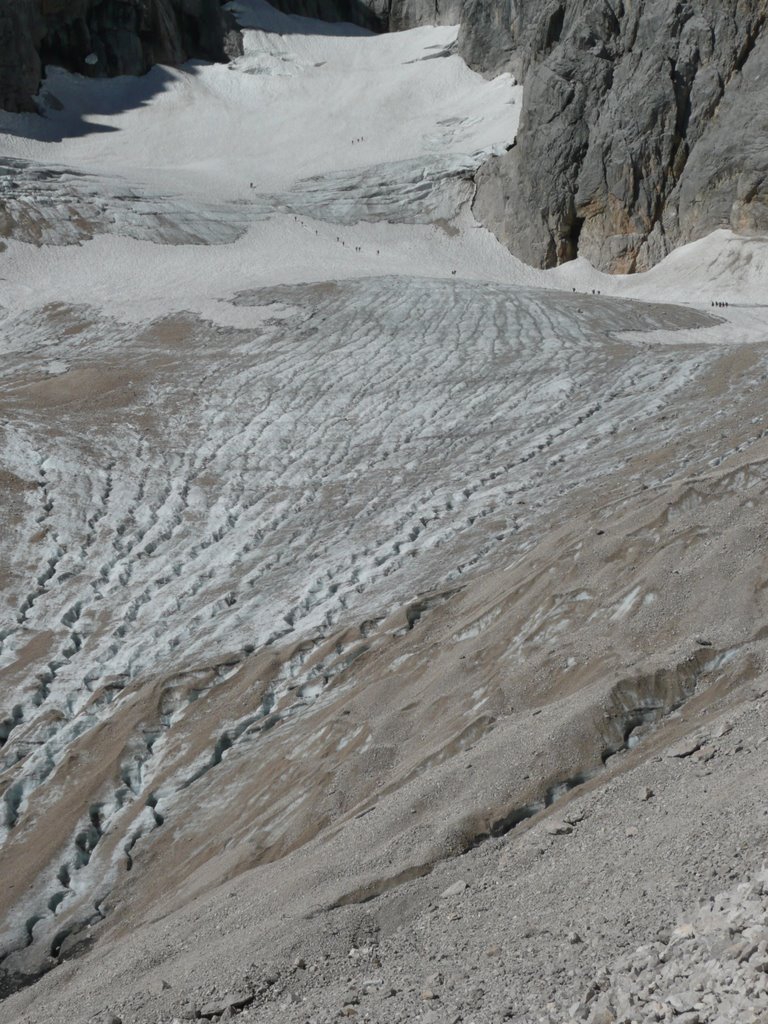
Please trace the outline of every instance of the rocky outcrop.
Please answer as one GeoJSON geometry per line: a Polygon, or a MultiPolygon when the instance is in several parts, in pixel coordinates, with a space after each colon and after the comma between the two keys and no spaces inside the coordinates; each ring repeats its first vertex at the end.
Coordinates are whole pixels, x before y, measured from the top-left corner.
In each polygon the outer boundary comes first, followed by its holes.
{"type": "Polygon", "coordinates": [[[459,48],[469,63],[487,74],[507,69],[524,78],[524,99],[517,144],[511,151],[485,165],[478,174],[475,212],[521,260],[548,268],[582,255],[604,271],[627,272],[649,268],[676,246],[725,226],[741,232],[768,231],[768,3],[764,0],[700,0],[671,4],[666,0],[606,3],[602,0],[536,3],[531,0],[468,0],[463,19],[459,48]]]}
{"type": "Polygon", "coordinates": [[[33,109],[32,97],[37,90],[41,75],[41,64],[36,42],[42,37],[43,23],[39,6],[31,0],[18,0],[17,3],[5,5],[0,11],[0,107],[13,111],[33,109]]]}
{"type": "Polygon", "coordinates": [[[243,48],[233,17],[223,11],[218,0],[15,0],[0,10],[0,107],[13,111],[34,110],[34,98],[45,65],[52,64],[93,77],[144,73],[155,63],[179,64],[191,57],[223,62],[243,48]]]}
{"type": "Polygon", "coordinates": [[[273,5],[286,13],[315,18],[332,22],[344,21],[378,32],[403,30],[424,25],[447,24],[454,25],[460,22],[465,0],[274,0],[273,5]]]}
{"type": "Polygon", "coordinates": [[[370,0],[366,2],[359,0],[274,0],[273,6],[284,13],[322,20],[333,23],[338,22],[347,22],[375,32],[386,32],[389,27],[389,0],[370,0]]]}
{"type": "Polygon", "coordinates": [[[390,0],[388,16],[388,26],[391,31],[417,27],[423,25],[457,25],[462,18],[463,0],[390,0]]]}
{"type": "Polygon", "coordinates": [[[459,49],[466,62],[477,71],[489,76],[511,70],[518,78],[522,78],[524,68],[537,48],[530,37],[533,33],[537,18],[533,16],[533,6],[523,0],[509,0],[505,3],[486,0],[466,0],[463,9],[459,37],[459,49]]]}

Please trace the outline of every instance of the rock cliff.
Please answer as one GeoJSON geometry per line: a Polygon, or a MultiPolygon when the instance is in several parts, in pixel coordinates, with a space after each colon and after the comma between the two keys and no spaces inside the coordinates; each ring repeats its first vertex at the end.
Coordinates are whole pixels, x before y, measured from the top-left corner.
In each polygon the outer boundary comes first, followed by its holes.
{"type": "Polygon", "coordinates": [[[34,110],[33,98],[38,88],[44,65],[53,64],[93,77],[143,73],[156,63],[179,64],[192,56],[221,62],[241,49],[241,41],[233,19],[223,11],[218,0],[15,0],[0,10],[0,107],[13,111],[34,110]]]}
{"type": "Polygon", "coordinates": [[[423,25],[448,24],[452,25],[460,23],[465,0],[274,0],[273,6],[287,13],[329,21],[346,21],[377,32],[405,30],[423,25]]]}
{"type": "Polygon", "coordinates": [[[580,0],[540,4],[525,0],[467,0],[458,45],[468,64],[489,75],[508,69],[525,80],[523,108],[516,147],[485,165],[478,174],[475,212],[519,258],[545,268],[582,256],[608,272],[629,272],[649,268],[675,247],[724,226],[741,232],[768,231],[768,37],[766,0],[693,0],[689,2],[580,0]]]}

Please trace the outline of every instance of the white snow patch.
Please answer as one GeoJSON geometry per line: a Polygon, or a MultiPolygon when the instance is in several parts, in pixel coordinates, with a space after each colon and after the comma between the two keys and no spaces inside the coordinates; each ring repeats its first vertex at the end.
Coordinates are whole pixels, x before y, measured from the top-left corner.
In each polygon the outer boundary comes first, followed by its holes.
{"type": "Polygon", "coordinates": [[[610,617],[610,621],[618,621],[624,618],[629,614],[641,592],[640,586],[636,586],[620,601],[612,615],[610,617]]]}

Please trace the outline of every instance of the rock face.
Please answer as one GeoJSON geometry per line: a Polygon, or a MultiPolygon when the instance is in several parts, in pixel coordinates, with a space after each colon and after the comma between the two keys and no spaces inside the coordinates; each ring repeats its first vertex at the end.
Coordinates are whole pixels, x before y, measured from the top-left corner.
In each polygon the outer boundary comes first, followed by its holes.
{"type": "Polygon", "coordinates": [[[389,18],[390,30],[395,30],[429,24],[437,24],[454,25],[459,23],[462,17],[463,0],[392,0],[390,7],[389,18]]]}
{"type": "Polygon", "coordinates": [[[389,26],[389,0],[370,0],[364,3],[360,0],[275,0],[273,6],[286,13],[332,22],[348,22],[376,32],[388,31],[389,26]]]}
{"type": "Polygon", "coordinates": [[[41,75],[41,61],[34,42],[42,36],[43,22],[38,5],[29,0],[18,0],[18,3],[6,5],[0,11],[0,107],[13,111],[33,109],[32,97],[37,90],[41,75]]]}
{"type": "Polygon", "coordinates": [[[649,268],[676,246],[725,226],[741,232],[768,231],[768,3],[764,0],[701,0],[671,4],[664,0],[607,4],[600,0],[536,3],[529,0],[467,0],[458,45],[468,64],[489,75],[507,69],[524,79],[525,92],[517,146],[485,166],[478,175],[475,212],[519,258],[548,268],[582,255],[602,269],[620,273],[649,268]]]}
{"type": "Polygon", "coordinates": [[[0,9],[0,107],[13,111],[35,110],[33,101],[45,64],[52,64],[93,77],[143,73],[156,63],[180,64],[191,56],[221,62],[242,51],[242,43],[233,19],[223,11],[218,0],[16,0],[0,9]]]}
{"type": "Polygon", "coordinates": [[[377,32],[403,30],[423,25],[456,24],[460,22],[465,0],[276,0],[272,5],[287,13],[333,22],[346,21],[377,32]]]}

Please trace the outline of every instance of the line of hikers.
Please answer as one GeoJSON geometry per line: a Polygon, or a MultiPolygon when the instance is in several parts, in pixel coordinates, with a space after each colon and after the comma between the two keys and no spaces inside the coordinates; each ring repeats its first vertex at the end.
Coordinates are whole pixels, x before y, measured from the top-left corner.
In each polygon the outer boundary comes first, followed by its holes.
{"type": "MultiPolygon", "coordinates": [[[[299,215],[293,215],[294,221],[304,227],[309,228],[309,226],[299,215]]],[[[345,247],[346,243],[340,236],[336,236],[336,242],[345,247]]],[[[358,245],[354,247],[354,252],[363,253],[363,246],[358,245]]],[[[380,255],[380,249],[376,249],[376,256],[380,255]]],[[[316,235],[320,234],[319,233],[318,229],[314,229],[316,235]]]]}

